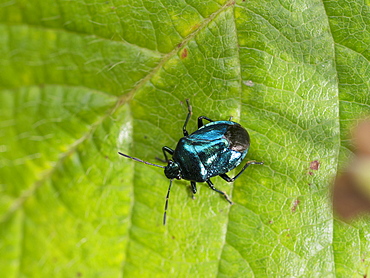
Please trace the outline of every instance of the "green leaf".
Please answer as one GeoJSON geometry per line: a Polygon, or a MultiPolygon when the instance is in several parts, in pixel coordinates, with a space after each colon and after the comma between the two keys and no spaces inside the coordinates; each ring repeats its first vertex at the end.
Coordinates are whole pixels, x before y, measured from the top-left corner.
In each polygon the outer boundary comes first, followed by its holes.
{"type": "Polygon", "coordinates": [[[369,112],[370,9],[368,1],[286,1],[230,1],[223,0],[153,1],[53,1],[0,0],[0,277],[362,277],[368,273],[370,226],[365,218],[347,225],[333,216],[329,189],[336,172],[345,165],[350,153],[349,131],[358,119],[369,112]],[[174,181],[169,202],[167,226],[161,225],[168,182],[162,170],[119,157],[118,151],[155,163],[162,155],[161,146],[174,148],[181,135],[187,111],[185,99],[190,99],[194,114],[188,126],[189,131],[196,130],[196,117],[203,115],[216,120],[233,118],[249,130],[252,144],[247,158],[265,162],[263,166],[253,165],[232,185],[217,177],[213,179],[216,187],[227,192],[236,204],[231,207],[220,195],[199,183],[195,200],[190,198],[189,181],[174,181]],[[311,161],[319,161],[319,170],[310,170],[311,161]]]}

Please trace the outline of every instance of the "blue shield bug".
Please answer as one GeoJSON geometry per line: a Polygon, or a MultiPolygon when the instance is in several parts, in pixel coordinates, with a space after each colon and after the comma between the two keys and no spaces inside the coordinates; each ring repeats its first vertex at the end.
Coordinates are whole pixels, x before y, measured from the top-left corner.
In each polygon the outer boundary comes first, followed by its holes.
{"type": "Polygon", "coordinates": [[[122,156],[150,165],[163,168],[166,176],[170,181],[166,197],[163,223],[165,226],[169,197],[173,179],[182,179],[190,181],[191,189],[194,195],[197,191],[196,182],[206,182],[211,189],[223,195],[230,204],[233,204],[231,200],[226,193],[216,188],[211,181],[210,177],[219,176],[228,182],[232,182],[238,178],[250,164],[262,164],[264,162],[248,161],[241,170],[235,177],[231,178],[225,173],[230,171],[239,165],[245,157],[250,147],[250,138],[248,132],[238,123],[231,121],[214,121],[207,117],[201,115],[198,119],[198,130],[189,135],[186,127],[192,114],[192,108],[188,99],[187,101],[188,113],[183,128],[183,136],[179,141],[175,150],[165,146],[162,149],[167,166],[162,166],[138,159],[119,152],[122,156]],[[203,120],[210,122],[204,125],[203,120]],[[167,154],[171,155],[172,159],[168,158],[167,154]]]}

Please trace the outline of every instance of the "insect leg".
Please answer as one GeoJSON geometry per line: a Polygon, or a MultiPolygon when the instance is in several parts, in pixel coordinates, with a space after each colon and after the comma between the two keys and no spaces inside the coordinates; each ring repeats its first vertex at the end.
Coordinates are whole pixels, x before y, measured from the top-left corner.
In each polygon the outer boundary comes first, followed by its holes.
{"type": "Polygon", "coordinates": [[[228,182],[232,182],[238,178],[244,171],[249,165],[256,164],[261,165],[264,163],[262,162],[252,161],[248,161],[244,166],[240,172],[233,178],[231,178],[226,174],[220,174],[219,176],[224,179],[224,180],[228,182]]]}
{"type": "Polygon", "coordinates": [[[209,178],[208,180],[206,180],[207,183],[210,188],[215,191],[223,195],[228,202],[232,205],[233,203],[226,193],[217,189],[218,188],[215,188],[213,184],[210,180],[209,178]]]}
{"type": "Polygon", "coordinates": [[[166,146],[164,146],[163,148],[162,146],[162,150],[167,164],[169,160],[167,156],[166,152],[170,154],[171,155],[173,155],[174,152],[175,151],[170,148],[166,146]]]}
{"type": "Polygon", "coordinates": [[[188,98],[186,101],[187,102],[188,110],[188,114],[186,118],[185,122],[183,126],[183,132],[184,136],[188,136],[189,134],[187,130],[186,129],[187,124],[192,114],[192,105],[191,107],[190,102],[188,98]]]}
{"type": "Polygon", "coordinates": [[[232,182],[234,180],[232,179],[226,174],[220,174],[219,176],[224,179],[224,180],[228,182],[232,182]]]}
{"type": "Polygon", "coordinates": [[[209,118],[205,116],[201,116],[199,117],[198,118],[198,129],[204,125],[203,123],[203,119],[204,119],[210,122],[212,122],[214,121],[209,118]]]}
{"type": "Polygon", "coordinates": [[[196,182],[192,181],[191,182],[191,189],[194,195],[195,193],[196,195],[197,191],[196,182]]]}

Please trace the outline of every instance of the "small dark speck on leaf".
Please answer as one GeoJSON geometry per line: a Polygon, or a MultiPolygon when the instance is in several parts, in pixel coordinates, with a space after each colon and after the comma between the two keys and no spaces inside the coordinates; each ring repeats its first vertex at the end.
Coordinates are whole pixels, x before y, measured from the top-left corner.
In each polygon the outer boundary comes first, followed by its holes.
{"type": "Polygon", "coordinates": [[[77,277],[81,277],[82,275],[82,273],[81,272],[77,272],[76,276],[77,274],[77,277]]]}
{"type": "Polygon", "coordinates": [[[300,201],[297,199],[296,199],[293,204],[292,209],[291,207],[292,212],[295,212],[297,208],[298,204],[299,206],[300,201]]]}
{"type": "Polygon", "coordinates": [[[188,52],[187,48],[184,48],[182,51],[180,57],[181,55],[181,59],[183,59],[187,57],[188,56],[188,52]]]}
{"type": "Polygon", "coordinates": [[[320,166],[320,162],[317,160],[313,161],[310,163],[310,169],[313,170],[318,170],[320,166]]]}
{"type": "Polygon", "coordinates": [[[308,175],[309,173],[309,175],[313,175],[313,172],[309,171],[308,175]]]}

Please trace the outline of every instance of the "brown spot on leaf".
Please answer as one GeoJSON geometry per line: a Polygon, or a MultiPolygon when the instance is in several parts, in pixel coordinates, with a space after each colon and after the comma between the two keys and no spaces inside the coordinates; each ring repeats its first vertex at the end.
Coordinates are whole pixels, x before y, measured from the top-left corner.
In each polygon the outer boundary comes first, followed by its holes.
{"type": "Polygon", "coordinates": [[[318,170],[320,166],[320,162],[317,160],[315,160],[311,162],[310,165],[310,169],[313,170],[318,170]]]}
{"type": "Polygon", "coordinates": [[[297,206],[298,206],[300,202],[297,198],[293,203],[292,209],[291,207],[292,212],[295,212],[297,208],[297,206]]]}
{"type": "Polygon", "coordinates": [[[187,48],[184,48],[181,52],[180,56],[182,60],[183,59],[186,58],[188,56],[188,52],[187,48]]]}
{"type": "Polygon", "coordinates": [[[198,28],[202,25],[198,24],[196,24],[191,27],[191,32],[196,31],[194,30],[200,29],[198,28]]]}

